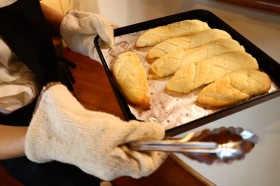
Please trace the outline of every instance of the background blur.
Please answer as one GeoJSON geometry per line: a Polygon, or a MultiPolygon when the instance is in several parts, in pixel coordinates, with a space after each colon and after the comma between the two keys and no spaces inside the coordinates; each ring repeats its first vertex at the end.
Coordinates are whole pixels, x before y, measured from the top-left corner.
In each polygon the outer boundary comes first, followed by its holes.
{"type": "Polygon", "coordinates": [[[133,0],[59,0],[42,0],[44,3],[65,14],[70,10],[77,10],[88,11],[101,14],[120,26],[123,26],[148,20],[194,9],[206,9],[212,12],[222,19],[272,57],[279,62],[280,58],[279,46],[280,40],[280,14],[273,13],[256,9],[236,5],[224,2],[213,0],[133,0]]]}

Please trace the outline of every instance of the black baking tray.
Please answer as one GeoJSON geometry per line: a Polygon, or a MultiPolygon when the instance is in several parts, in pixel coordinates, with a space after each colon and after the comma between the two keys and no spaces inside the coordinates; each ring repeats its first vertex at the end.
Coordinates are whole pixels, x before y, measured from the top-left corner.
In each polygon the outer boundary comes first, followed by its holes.
{"type": "MultiPolygon", "coordinates": [[[[280,78],[279,74],[280,70],[280,64],[278,63],[268,55],[243,36],[235,30],[229,25],[210,11],[201,9],[197,9],[164,17],[143,22],[119,28],[114,30],[114,37],[119,36],[144,30],[159,26],[166,25],[171,23],[180,21],[188,19],[198,19],[208,23],[209,27],[214,28],[220,29],[226,31],[231,35],[233,39],[237,40],[246,50],[249,53],[257,59],[260,69],[266,72],[270,77],[274,84],[278,87],[280,87],[280,78]]],[[[237,105],[231,106],[204,117],[197,119],[166,131],[166,135],[173,136],[182,133],[200,126],[221,118],[253,106],[274,98],[279,96],[280,92],[279,88],[274,92],[259,96],[237,105]]],[[[126,120],[136,119],[130,110],[125,99],[119,91],[113,77],[111,72],[107,65],[99,44],[99,36],[97,36],[94,41],[96,48],[115,95],[119,103],[121,109],[126,120]]]]}

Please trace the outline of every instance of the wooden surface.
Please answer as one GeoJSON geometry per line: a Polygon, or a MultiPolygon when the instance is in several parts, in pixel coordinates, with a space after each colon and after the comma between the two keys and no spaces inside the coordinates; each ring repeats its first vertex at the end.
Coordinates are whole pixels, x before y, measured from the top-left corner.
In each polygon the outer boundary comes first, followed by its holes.
{"type": "Polygon", "coordinates": [[[15,180],[8,174],[7,173],[4,168],[0,165],[0,186],[23,186],[23,184],[22,184],[16,180],[15,180]]]}
{"type": "MultiPolygon", "coordinates": [[[[86,108],[97,111],[102,111],[113,114],[122,118],[123,118],[121,111],[110,84],[105,72],[100,64],[86,57],[72,52],[69,49],[65,49],[64,54],[67,58],[73,61],[77,66],[75,70],[73,70],[73,75],[77,81],[74,85],[75,93],[77,98],[86,108]]],[[[181,166],[173,158],[169,157],[166,161],[156,172],[149,176],[144,178],[138,179],[134,179],[127,177],[118,178],[111,183],[116,186],[144,186],[162,186],[166,185],[171,186],[180,186],[184,185],[193,186],[205,186],[205,184],[201,181],[195,177],[181,166]]]]}
{"type": "MultiPolygon", "coordinates": [[[[76,81],[75,85],[74,83],[75,94],[78,100],[87,108],[91,110],[107,112],[108,113],[113,114],[121,118],[123,118],[121,111],[110,85],[109,81],[103,68],[99,63],[92,60],[87,57],[81,55],[70,51],[69,49],[65,49],[64,54],[67,58],[71,60],[77,65],[76,69],[72,71],[72,73],[76,81]]],[[[122,177],[112,181],[112,186],[166,186],[181,186],[185,185],[192,186],[203,186],[207,185],[204,183],[180,165],[178,163],[174,158],[169,157],[158,170],[151,175],[140,179],[135,179],[128,177],[122,177]]],[[[23,185],[10,178],[5,171],[0,166],[0,186],[21,186],[23,185]]]]}

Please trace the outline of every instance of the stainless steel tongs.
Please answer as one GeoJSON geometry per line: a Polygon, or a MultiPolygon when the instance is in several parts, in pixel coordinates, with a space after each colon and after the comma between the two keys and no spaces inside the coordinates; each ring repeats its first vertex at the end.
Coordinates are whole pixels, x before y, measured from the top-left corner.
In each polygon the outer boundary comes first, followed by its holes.
{"type": "Polygon", "coordinates": [[[183,138],[175,138],[167,139],[159,141],[149,141],[133,142],[128,145],[132,149],[140,151],[160,151],[182,153],[194,159],[201,159],[201,157],[210,157],[206,155],[212,155],[213,158],[225,161],[229,160],[240,159],[244,157],[246,153],[250,152],[251,150],[257,142],[258,138],[253,132],[239,128],[235,128],[231,127],[227,128],[222,127],[217,129],[211,130],[206,130],[195,132],[189,133],[183,138]]]}

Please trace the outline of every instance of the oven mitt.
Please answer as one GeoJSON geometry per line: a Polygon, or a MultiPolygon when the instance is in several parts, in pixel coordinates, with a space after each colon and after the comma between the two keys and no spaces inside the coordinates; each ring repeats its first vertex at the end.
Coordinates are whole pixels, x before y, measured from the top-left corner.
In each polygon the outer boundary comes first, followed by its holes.
{"type": "Polygon", "coordinates": [[[109,46],[113,45],[114,36],[114,32],[113,30],[116,25],[100,15],[92,13],[79,11],[69,11],[64,17],[61,24],[60,28],[60,32],[62,37],[66,44],[72,51],[77,52],[86,56],[88,56],[92,59],[99,61],[98,53],[95,51],[94,41],[95,35],[99,35],[103,42],[109,46]]]}
{"type": "Polygon", "coordinates": [[[32,161],[39,163],[48,162],[54,160],[70,164],[75,165],[87,173],[108,181],[121,176],[130,176],[134,178],[138,178],[149,175],[155,171],[163,162],[166,158],[168,154],[161,152],[140,152],[129,149],[125,144],[136,140],[161,140],[164,136],[164,128],[159,123],[153,123],[133,121],[126,122],[112,115],[105,113],[87,110],[75,99],[65,86],[58,84],[49,84],[42,92],[28,130],[25,143],[25,152],[27,157],[32,161]]]}

